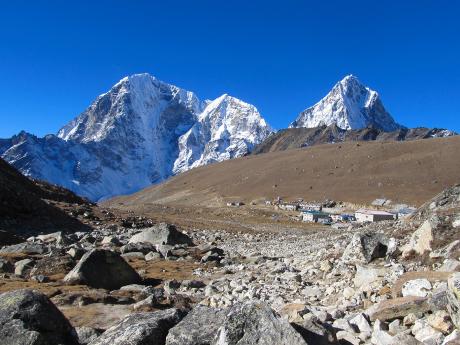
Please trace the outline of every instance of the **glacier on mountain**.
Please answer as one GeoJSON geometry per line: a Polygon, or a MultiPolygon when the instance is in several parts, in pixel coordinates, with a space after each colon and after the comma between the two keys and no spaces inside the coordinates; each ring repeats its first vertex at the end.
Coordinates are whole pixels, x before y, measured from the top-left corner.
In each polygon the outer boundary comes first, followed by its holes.
{"type": "Polygon", "coordinates": [[[132,193],[154,183],[160,182],[174,174],[205,164],[245,155],[257,144],[263,141],[272,131],[255,107],[225,94],[213,101],[200,101],[194,93],[163,82],[148,74],[138,74],[121,79],[110,91],[99,96],[84,112],[61,129],[57,134],[40,138],[24,132],[12,138],[0,140],[0,153],[2,157],[28,176],[49,181],[67,188],[92,200],[98,200],[117,195],[132,193]]]}
{"type": "Polygon", "coordinates": [[[343,129],[359,129],[371,126],[386,131],[392,131],[403,127],[396,123],[389,113],[385,109],[377,92],[365,86],[353,75],[348,75],[334,86],[326,96],[313,106],[301,112],[295,121],[290,124],[289,128],[297,128],[302,127],[311,128],[325,125],[328,126],[334,124],[343,129]]]}

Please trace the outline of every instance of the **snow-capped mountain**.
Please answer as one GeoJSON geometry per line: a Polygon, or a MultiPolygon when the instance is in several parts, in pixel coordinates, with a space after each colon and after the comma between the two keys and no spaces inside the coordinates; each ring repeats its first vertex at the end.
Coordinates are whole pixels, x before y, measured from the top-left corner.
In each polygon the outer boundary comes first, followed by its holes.
{"type": "Polygon", "coordinates": [[[203,112],[199,115],[198,120],[186,133],[179,138],[179,157],[175,160],[173,171],[176,173],[185,171],[191,168],[242,156],[247,153],[251,152],[256,143],[262,142],[272,131],[255,107],[231,96],[224,94],[207,105],[203,112]]]}
{"type": "Polygon", "coordinates": [[[222,96],[213,101],[200,101],[194,93],[163,82],[147,74],[139,74],[124,78],[112,87],[110,91],[98,97],[87,110],[61,129],[57,134],[39,138],[24,132],[10,139],[0,140],[0,153],[2,157],[27,175],[61,185],[93,200],[134,192],[151,184],[159,182],[178,172],[182,172],[194,167],[243,155],[249,152],[257,144],[264,140],[272,131],[255,107],[227,95],[222,96]]]}
{"type": "Polygon", "coordinates": [[[403,127],[396,123],[389,113],[385,109],[377,92],[365,86],[354,76],[348,75],[344,79],[337,83],[327,95],[313,106],[301,112],[295,121],[291,123],[290,128],[295,128],[304,127],[309,128],[318,127],[324,125],[328,126],[334,124],[343,129],[359,129],[371,126],[386,131],[392,131],[403,127]]]}

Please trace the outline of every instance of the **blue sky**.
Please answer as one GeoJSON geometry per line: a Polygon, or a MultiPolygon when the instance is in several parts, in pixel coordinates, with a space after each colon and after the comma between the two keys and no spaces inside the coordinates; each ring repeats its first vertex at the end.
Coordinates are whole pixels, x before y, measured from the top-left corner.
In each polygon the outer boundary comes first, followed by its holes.
{"type": "Polygon", "coordinates": [[[366,1],[199,1],[36,1],[2,1],[0,16],[0,137],[8,137],[23,129],[38,135],[54,133],[63,125],[81,112],[100,94],[106,91],[123,76],[146,71],[163,80],[195,92],[201,98],[214,98],[226,92],[255,105],[274,128],[285,128],[300,111],[317,102],[340,79],[350,73],[359,77],[361,81],[379,92],[387,109],[397,121],[407,126],[444,127],[460,131],[459,109],[460,103],[460,2],[415,0],[370,2],[366,1]]]}

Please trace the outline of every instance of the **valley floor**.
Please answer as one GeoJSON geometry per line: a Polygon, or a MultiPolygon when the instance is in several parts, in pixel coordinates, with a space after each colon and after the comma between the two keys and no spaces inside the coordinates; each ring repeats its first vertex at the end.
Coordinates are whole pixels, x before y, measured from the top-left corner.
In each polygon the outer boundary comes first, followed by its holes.
{"type": "Polygon", "coordinates": [[[0,277],[0,292],[27,288],[39,290],[46,294],[80,332],[91,330],[95,340],[90,344],[107,344],[99,334],[135,312],[164,310],[173,307],[190,309],[198,305],[209,307],[197,318],[204,317],[211,310],[226,310],[244,303],[264,303],[296,328],[318,332],[326,344],[442,344],[445,339],[460,337],[454,327],[459,327],[460,315],[449,305],[432,307],[439,293],[449,294],[448,279],[458,279],[460,246],[460,187],[455,187],[422,206],[409,220],[385,221],[364,226],[357,223],[342,231],[326,226],[301,222],[295,219],[298,213],[278,210],[270,206],[213,207],[160,205],[151,203],[134,206],[121,204],[108,208],[94,206],[79,218],[92,220],[93,231],[70,234],[53,234],[43,237],[36,236],[21,244],[0,249],[3,272],[0,277]],[[91,252],[96,248],[120,254],[141,277],[142,281],[113,289],[91,287],[90,283],[70,284],[67,277],[83,253],[91,252]],[[146,231],[164,231],[161,222],[173,224],[193,240],[194,245],[171,243],[156,246],[134,240],[138,235],[147,240],[146,231]],[[426,236],[434,237],[426,248],[426,236]],[[6,269],[9,264],[15,273],[6,269]]]}

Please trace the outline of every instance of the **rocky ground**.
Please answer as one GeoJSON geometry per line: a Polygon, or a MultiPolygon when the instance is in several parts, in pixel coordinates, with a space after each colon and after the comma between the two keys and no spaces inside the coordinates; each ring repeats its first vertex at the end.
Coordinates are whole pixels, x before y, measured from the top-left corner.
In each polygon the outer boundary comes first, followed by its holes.
{"type": "Polygon", "coordinates": [[[460,185],[447,190],[425,204],[409,219],[377,223],[366,226],[354,225],[345,230],[301,224],[256,212],[243,224],[241,219],[224,216],[206,219],[206,214],[186,212],[176,226],[160,222],[162,217],[138,216],[128,212],[89,205],[65,209],[91,230],[68,232],[57,232],[32,236],[23,242],[0,248],[0,337],[2,344],[308,344],[460,344],[460,185]],[[264,221],[253,221],[263,215],[264,221]],[[183,226],[188,217],[190,226],[183,226]]]}

